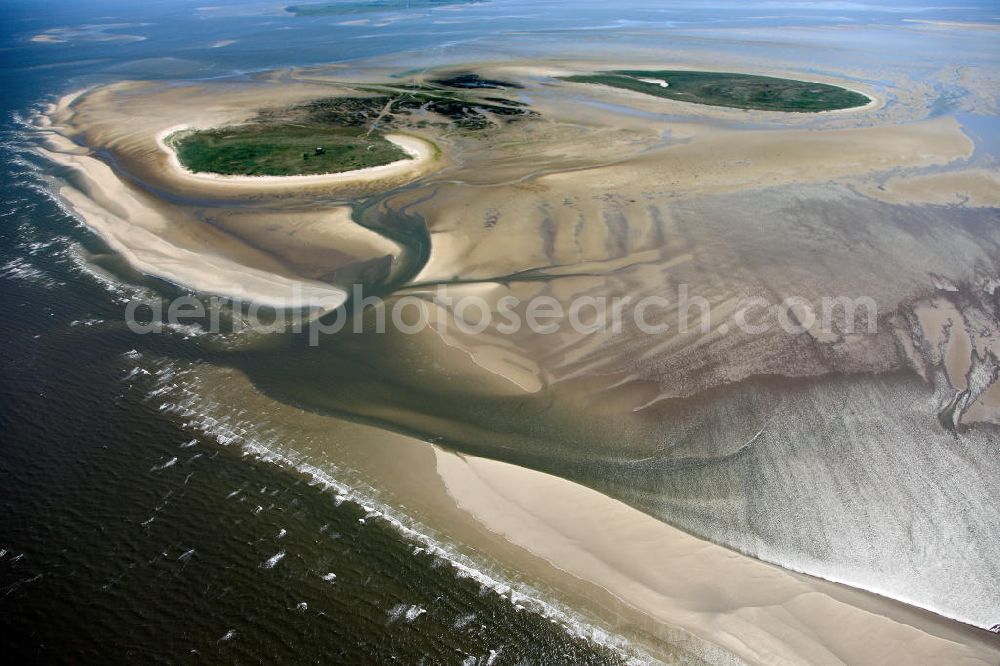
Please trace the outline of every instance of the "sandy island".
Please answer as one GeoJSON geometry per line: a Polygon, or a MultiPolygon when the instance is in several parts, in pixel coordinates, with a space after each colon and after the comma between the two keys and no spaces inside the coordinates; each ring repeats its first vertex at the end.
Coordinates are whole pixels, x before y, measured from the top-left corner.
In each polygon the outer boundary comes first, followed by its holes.
{"type": "Polygon", "coordinates": [[[192,179],[205,182],[247,185],[248,190],[267,188],[284,188],[301,185],[339,185],[371,182],[403,176],[419,174],[430,161],[434,159],[436,152],[434,146],[426,140],[407,134],[387,134],[384,138],[400,147],[409,157],[386,164],[353,170],[332,173],[289,176],[258,176],[228,175],[191,171],[182,165],[175,150],[169,145],[167,139],[177,132],[193,129],[190,125],[178,125],[164,130],[156,135],[156,143],[169,157],[169,163],[174,176],[182,180],[192,179]]]}

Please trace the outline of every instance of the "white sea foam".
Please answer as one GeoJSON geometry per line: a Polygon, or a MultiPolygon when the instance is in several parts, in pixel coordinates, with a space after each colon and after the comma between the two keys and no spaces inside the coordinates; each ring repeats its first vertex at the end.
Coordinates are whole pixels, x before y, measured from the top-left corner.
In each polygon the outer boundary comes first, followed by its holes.
{"type": "Polygon", "coordinates": [[[286,551],[281,550],[261,564],[261,567],[265,569],[271,569],[281,561],[286,555],[286,551]]]}
{"type": "Polygon", "coordinates": [[[411,623],[428,611],[418,605],[413,605],[402,603],[396,605],[388,611],[389,623],[393,623],[405,618],[406,623],[411,623]]]}
{"type": "Polygon", "coordinates": [[[452,629],[462,629],[470,623],[476,618],[476,614],[466,614],[458,617],[452,624],[452,629]]]}
{"type": "Polygon", "coordinates": [[[156,472],[171,467],[177,463],[177,457],[174,457],[169,460],[161,465],[155,465],[149,470],[152,472],[156,472]]]}
{"type": "Polygon", "coordinates": [[[19,280],[31,283],[47,288],[54,288],[66,285],[54,279],[42,270],[23,257],[16,257],[0,266],[0,278],[4,278],[14,280],[19,280]]]}

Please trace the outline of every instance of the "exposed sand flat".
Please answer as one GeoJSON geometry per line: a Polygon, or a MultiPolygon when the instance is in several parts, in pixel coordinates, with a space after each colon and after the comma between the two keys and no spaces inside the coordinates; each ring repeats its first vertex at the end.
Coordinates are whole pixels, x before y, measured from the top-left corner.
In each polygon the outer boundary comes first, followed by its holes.
{"type": "Polygon", "coordinates": [[[487,529],[532,552],[560,570],[592,582],[659,621],[675,625],[724,648],[751,663],[864,664],[994,664],[1000,657],[1000,646],[988,633],[957,625],[879,597],[770,566],[693,537],[592,490],[555,477],[500,462],[457,455],[435,448],[437,471],[454,501],[487,529]]]}
{"type": "MultiPolygon", "coordinates": [[[[198,85],[121,84],[66,100],[52,111],[52,130],[81,142],[54,148],[86,181],[66,196],[97,231],[114,237],[129,260],[184,284],[246,275],[239,292],[274,298],[275,276],[335,291],[359,275],[387,276],[403,248],[350,221],[346,202],[402,186],[366,210],[366,222],[428,224],[431,257],[415,281],[450,283],[495,305],[501,295],[555,297],[561,304],[579,296],[672,295],[681,283],[710,304],[717,318],[731,318],[741,297],[872,296],[882,313],[912,314],[906,309],[941,283],[969,283],[978,267],[994,266],[997,232],[986,211],[894,206],[859,195],[858,188],[901,170],[941,166],[972,155],[973,144],[952,117],[891,126],[900,96],[884,114],[794,115],[778,129],[774,117],[595,92],[567,100],[569,84],[529,81],[523,91],[541,117],[480,134],[440,129],[444,123],[422,125],[447,157],[424,161],[421,170],[357,180],[218,179],[183,172],[157,139],[179,124],[197,128],[244,121],[259,108],[344,93],[331,67],[308,83],[280,72],[251,83],[198,85]],[[114,154],[114,172],[80,145],[114,154]]],[[[967,392],[953,411],[991,412],[996,393],[976,335],[949,335],[954,344],[923,367],[927,351],[909,328],[895,345],[893,323],[872,336],[810,327],[800,336],[713,329],[655,337],[628,327],[623,334],[459,334],[360,338],[346,355],[337,338],[326,351],[255,367],[264,385],[281,386],[273,367],[295,378],[283,387],[300,404],[350,414],[408,432],[430,433],[458,448],[536,467],[584,481],[660,518],[766,559],[889,594],[991,627],[995,540],[987,537],[954,554],[963,533],[993,534],[991,489],[974,472],[994,469],[977,430],[960,455],[933,413],[957,393],[946,383],[930,387],[941,364],[967,392]],[[889,484],[878,477],[884,469],[907,471],[889,484]],[[948,567],[928,569],[929,552],[948,567]],[[957,471],[925,480],[927,469],[957,471]]],[[[686,536],[633,509],[564,481],[451,457],[415,445],[434,465],[373,479],[408,507],[424,499],[449,515],[473,516],[489,528],[453,533],[459,543],[496,545],[495,534],[549,564],[543,577],[605,592],[657,626],[681,626],[756,662],[892,661],[896,653],[944,663],[992,661],[979,633],[893,602],[789,573],[686,536]],[[457,500],[442,501],[439,486],[421,493],[436,468],[457,500]],[[680,579],[667,578],[671,561],[693,561],[680,579]]],[[[654,314],[677,331],[680,308],[668,306],[654,314]]],[[[371,441],[365,441],[353,463],[367,466],[371,441]]],[[[970,330],[997,327],[987,316],[970,322],[970,330]]],[[[306,418],[296,412],[294,429],[305,429],[306,418]]],[[[428,284],[406,290],[425,297],[428,284]]],[[[440,321],[458,315],[435,310],[440,321]]]]}
{"type": "Polygon", "coordinates": [[[356,264],[365,265],[399,255],[402,250],[398,244],[354,222],[351,218],[351,207],[345,206],[323,206],[318,210],[299,210],[292,214],[285,214],[279,210],[250,210],[239,208],[212,210],[210,220],[212,225],[237,236],[255,247],[266,247],[271,255],[279,258],[298,275],[318,279],[356,264]]]}
{"type": "Polygon", "coordinates": [[[77,171],[77,185],[62,185],[57,188],[58,194],[77,215],[137,271],[201,292],[254,301],[276,307],[333,309],[345,300],[346,292],[336,286],[312,280],[298,279],[270,255],[225,234],[213,227],[199,223],[182,211],[172,211],[125,184],[109,166],[82,151],[80,147],[57,135],[51,135],[40,153],[54,162],[77,171]]]}
{"type": "MultiPolygon", "coordinates": [[[[281,205],[291,192],[305,190],[326,193],[347,187],[383,187],[426,171],[437,154],[432,144],[408,134],[389,137],[413,158],[349,173],[283,178],[230,177],[190,173],[181,167],[174,152],[162,143],[177,127],[161,127],[169,118],[186,120],[185,127],[208,127],[244,120],[259,104],[260,88],[250,85],[223,86],[219,96],[201,85],[165,91],[153,83],[124,83],[65,96],[39,118],[39,127],[46,132],[46,147],[40,151],[47,157],[77,171],[83,187],[60,187],[61,197],[136,270],[198,291],[253,300],[278,307],[320,306],[327,310],[342,303],[346,292],[341,287],[318,280],[340,275],[339,284],[350,284],[355,273],[374,262],[399,254],[400,246],[351,222],[348,207],[329,204],[289,213],[281,205]],[[243,199],[269,195],[275,204],[249,212],[239,208],[209,208],[168,201],[138,186],[146,181],[154,184],[157,191],[171,191],[181,197],[243,199]],[[95,149],[111,150],[117,157],[115,170],[92,155],[95,149]]],[[[325,88],[292,85],[273,90],[268,102],[281,105],[332,93],[325,88]]]]}
{"type": "MultiPolygon", "coordinates": [[[[518,352],[509,337],[471,328],[477,324],[477,318],[481,316],[476,307],[469,308],[473,314],[462,313],[468,320],[463,319],[461,328],[455,312],[437,304],[428,303],[429,322],[438,339],[425,341],[427,351],[442,363],[452,365],[451,372],[463,373],[461,359],[467,359],[479,369],[500,380],[501,386],[497,387],[495,382],[484,382],[489,385],[488,392],[494,395],[525,393],[538,393],[545,383],[538,363],[518,352]],[[439,349],[437,343],[443,343],[449,349],[439,349]],[[456,358],[453,352],[457,352],[461,355],[456,358]]],[[[507,290],[497,285],[483,283],[475,285],[465,285],[449,289],[448,296],[458,299],[471,297],[479,299],[490,307],[494,307],[498,299],[507,294],[507,290]]]]}
{"type": "Polygon", "coordinates": [[[705,131],[688,143],[673,146],[625,164],[541,177],[538,182],[560,187],[586,189],[599,180],[605,189],[644,184],[650,189],[667,189],[677,193],[713,193],[794,183],[822,182],[842,177],[898,167],[941,165],[972,155],[974,144],[963,132],[956,119],[946,117],[908,125],[820,131],[705,131]]]}
{"type": "MultiPolygon", "coordinates": [[[[530,180],[463,192],[459,186],[441,185],[435,197],[421,206],[433,235],[430,260],[417,280],[440,280],[459,273],[465,278],[501,276],[543,266],[549,274],[590,271],[609,273],[631,263],[650,261],[645,252],[664,252],[663,242],[676,243],[681,230],[671,228],[672,211],[685,199],[756,189],[842,180],[845,184],[872,183],[877,174],[897,168],[922,167],[947,164],[972,154],[973,144],[953,118],[942,118],[908,125],[829,130],[736,131],[693,124],[664,124],[686,141],[628,158],[627,132],[611,136],[594,131],[595,141],[573,144],[566,138],[567,152],[580,144],[607,163],[596,167],[558,170],[530,180]],[[613,218],[621,221],[615,225],[605,223],[613,218]]],[[[549,156],[534,154],[532,164],[545,163],[549,156]]],[[[600,115],[602,121],[615,122],[615,115],[600,115]]]]}
{"type": "Polygon", "coordinates": [[[600,493],[564,479],[480,457],[457,454],[407,436],[271,400],[236,370],[200,365],[198,371],[207,405],[228,405],[260,416],[257,429],[284,428],[293,440],[282,444],[309,454],[299,462],[334,460],[339,468],[356,474],[352,486],[378,488],[379,500],[406,508],[407,515],[441,536],[472,549],[484,563],[494,558],[516,568],[520,581],[550,590],[585,616],[596,611],[610,622],[604,628],[625,636],[667,663],[687,663],[682,659],[705,655],[706,644],[723,648],[708,663],[795,664],[995,664],[1000,656],[1000,644],[988,633],[873,594],[782,569],[698,539],[600,493]],[[687,651],[674,652],[677,640],[687,651]]]}
{"type": "Polygon", "coordinates": [[[974,207],[1000,207],[1000,173],[994,170],[980,169],[966,169],[949,172],[892,177],[881,185],[866,184],[857,188],[865,194],[880,200],[903,205],[944,205],[974,207]]]}
{"type": "Polygon", "coordinates": [[[346,292],[331,285],[318,282],[292,279],[232,261],[211,253],[187,248],[170,243],[153,231],[134,223],[135,218],[117,216],[98,206],[93,205],[93,200],[70,187],[62,187],[58,193],[82,219],[96,233],[135,270],[199,292],[214,294],[280,308],[316,307],[325,310],[334,309],[346,300],[346,292]]]}

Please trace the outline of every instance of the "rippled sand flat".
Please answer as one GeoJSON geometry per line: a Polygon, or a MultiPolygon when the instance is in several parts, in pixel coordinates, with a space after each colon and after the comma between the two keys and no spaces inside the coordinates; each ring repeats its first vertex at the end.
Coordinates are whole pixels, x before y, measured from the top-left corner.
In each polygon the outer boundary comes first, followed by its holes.
{"type": "MultiPolygon", "coordinates": [[[[378,286],[392,302],[405,296],[427,299],[442,285],[454,296],[476,295],[496,309],[501,298],[656,297],[676,298],[679,289],[711,306],[712,326],[682,332],[682,308],[661,305],[653,318],[668,331],[654,336],[628,323],[619,331],[504,334],[501,330],[333,335],[313,347],[291,334],[212,359],[239,369],[253,384],[232,400],[278,401],[284,422],[315,431],[316,448],[335,451],[402,503],[421,502],[423,514],[474,547],[496,548],[557,588],[583,579],[591,609],[621,603],[641,627],[661,627],[642,639],[664,644],[690,634],[750,662],[922,661],[991,663],[999,653],[984,629],[998,622],[1000,552],[997,363],[1000,228],[990,189],[996,166],[973,161],[977,146],[956,116],[931,113],[923,89],[904,76],[890,82],[869,108],[821,115],[718,110],[560,81],[552,75],[589,69],[597,63],[570,59],[483,65],[478,71],[524,85],[515,93],[541,115],[476,133],[414,122],[415,139],[441,148],[406,168],[363,178],[237,182],[195,178],[178,170],[157,137],[177,124],[205,127],[243,120],[255,109],[345,93],[337,68],[315,68],[238,83],[112,85],[66,99],[49,113],[47,154],[73,174],[57,185],[64,200],[138,270],[202,292],[278,300],[297,288],[301,304],[336,305],[357,282],[378,286]],[[742,300],[841,297],[869,299],[877,310],[859,323],[837,314],[828,326],[752,333],[730,326],[742,300]],[[332,415],[367,424],[351,445],[323,440],[321,422],[332,415]],[[403,481],[397,463],[365,460],[360,452],[388,445],[409,462],[403,481]],[[878,642],[855,640],[869,626],[878,642]]],[[[438,306],[434,321],[455,323],[456,312],[438,306]]],[[[601,63],[606,70],[638,61],[601,63]]]]}

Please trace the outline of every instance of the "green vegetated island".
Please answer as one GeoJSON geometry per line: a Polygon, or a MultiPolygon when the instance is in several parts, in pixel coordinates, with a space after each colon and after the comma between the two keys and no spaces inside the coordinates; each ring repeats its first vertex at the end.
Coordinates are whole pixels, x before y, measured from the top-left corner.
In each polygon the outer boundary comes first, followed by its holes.
{"type": "Polygon", "coordinates": [[[567,81],[610,86],[674,100],[709,105],[742,109],[793,112],[815,112],[854,108],[868,104],[871,100],[863,94],[833,85],[748,74],[674,70],[617,70],[585,75],[561,77],[567,81]]]}
{"type": "Polygon", "coordinates": [[[176,153],[181,164],[190,171],[224,175],[277,176],[330,174],[383,165],[410,157],[405,151],[384,137],[384,132],[429,127],[445,131],[479,131],[498,126],[504,122],[537,115],[521,102],[496,95],[498,91],[519,88],[516,84],[482,78],[472,73],[458,73],[453,76],[419,83],[380,84],[360,85],[355,88],[367,95],[323,98],[288,108],[263,110],[245,124],[195,131],[180,131],[167,138],[167,143],[176,153]]]}
{"type": "Polygon", "coordinates": [[[348,0],[344,2],[313,3],[287,6],[286,11],[298,16],[337,16],[373,12],[427,8],[439,6],[463,4],[474,4],[482,0],[379,0],[357,1],[348,0]]]}

